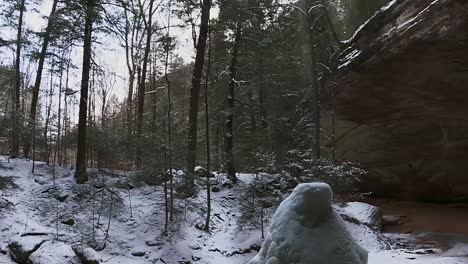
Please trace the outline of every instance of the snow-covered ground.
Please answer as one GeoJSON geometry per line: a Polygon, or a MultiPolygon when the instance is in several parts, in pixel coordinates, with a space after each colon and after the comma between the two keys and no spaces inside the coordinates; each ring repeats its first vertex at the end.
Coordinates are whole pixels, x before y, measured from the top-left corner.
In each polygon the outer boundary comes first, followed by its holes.
{"type": "MultiPolygon", "coordinates": [[[[197,197],[188,199],[177,198],[174,203],[177,212],[175,221],[170,224],[170,230],[167,236],[163,235],[164,225],[164,196],[162,188],[143,185],[130,190],[128,184],[130,175],[122,172],[108,173],[91,172],[92,178],[89,184],[80,187],[74,183],[72,171],[67,168],[56,167],[55,188],[53,188],[53,168],[43,163],[37,163],[35,174],[31,173],[32,162],[15,158],[8,163],[5,157],[0,157],[0,178],[11,177],[14,184],[0,191],[0,264],[14,263],[9,256],[7,246],[10,242],[21,238],[34,240],[38,238],[20,235],[27,233],[47,233],[48,244],[63,254],[70,250],[62,243],[50,243],[57,239],[76,248],[85,248],[87,243],[94,244],[103,263],[160,263],[245,264],[257,254],[258,247],[262,242],[260,229],[239,222],[242,213],[240,200],[254,176],[247,174],[239,174],[240,184],[231,188],[220,187],[220,191],[212,193],[212,213],[211,230],[209,234],[197,228],[204,223],[205,211],[205,193],[202,189],[197,197]],[[62,224],[72,219],[76,223],[72,225],[62,224]]],[[[461,245],[444,253],[426,254],[408,253],[403,250],[381,251],[374,243],[378,239],[375,234],[364,228],[348,223],[348,227],[358,243],[370,251],[369,260],[370,264],[405,263],[450,264],[468,263],[467,247],[461,245]]],[[[36,259],[42,258],[37,254],[54,254],[45,247],[35,255],[36,259]]]]}

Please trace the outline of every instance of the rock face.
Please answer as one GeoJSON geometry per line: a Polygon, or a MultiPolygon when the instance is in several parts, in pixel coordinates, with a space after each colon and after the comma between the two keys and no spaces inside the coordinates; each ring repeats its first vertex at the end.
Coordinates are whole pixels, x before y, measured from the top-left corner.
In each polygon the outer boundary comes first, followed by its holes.
{"type": "Polygon", "coordinates": [[[287,264],[291,263],[302,264],[367,264],[367,252],[356,243],[348,232],[342,219],[333,209],[331,204],[332,192],[329,185],[322,183],[311,183],[309,184],[301,184],[296,187],[290,196],[281,203],[275,214],[261,250],[255,258],[251,260],[250,264],[287,264]]]}
{"type": "MultiPolygon", "coordinates": [[[[384,195],[395,195],[408,198],[430,200],[456,200],[468,198],[468,123],[468,0],[393,0],[364,25],[352,38],[344,43],[344,51],[335,61],[338,69],[336,75],[336,101],[337,156],[341,159],[359,162],[370,171],[365,189],[384,195]]],[[[330,97],[324,94],[324,103],[331,103],[330,97]]],[[[324,127],[331,127],[328,119],[324,117],[324,127]]]]}

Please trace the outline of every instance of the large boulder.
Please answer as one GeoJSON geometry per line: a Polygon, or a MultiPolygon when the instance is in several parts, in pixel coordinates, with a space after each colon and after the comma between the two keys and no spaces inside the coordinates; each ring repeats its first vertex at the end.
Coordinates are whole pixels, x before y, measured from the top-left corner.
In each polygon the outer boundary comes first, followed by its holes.
{"type": "Polygon", "coordinates": [[[347,220],[352,221],[356,221],[372,228],[375,230],[380,231],[382,230],[383,222],[383,212],[381,208],[376,206],[360,202],[348,202],[342,207],[335,207],[341,216],[347,220]]]}
{"type": "Polygon", "coordinates": [[[39,236],[22,236],[14,237],[10,242],[8,246],[10,251],[11,258],[17,263],[22,264],[27,264],[29,256],[34,252],[39,249],[42,244],[48,240],[48,236],[37,235],[39,236]]]}
{"type": "Polygon", "coordinates": [[[90,248],[86,248],[81,251],[80,251],[78,255],[80,258],[83,264],[99,264],[102,260],[99,255],[94,249],[90,248]]]}
{"type": "Polygon", "coordinates": [[[302,264],[367,264],[367,252],[354,241],[346,228],[342,219],[332,207],[331,202],[333,195],[330,186],[324,183],[299,184],[289,197],[282,202],[275,213],[264,243],[257,256],[249,264],[287,264],[291,263],[302,264]]]}
{"type": "MultiPolygon", "coordinates": [[[[468,167],[468,88],[468,0],[393,0],[360,28],[354,37],[344,43],[343,52],[335,60],[337,67],[335,74],[335,101],[330,93],[323,92],[323,105],[332,109],[332,102],[336,102],[336,153],[338,159],[358,162],[369,171],[362,187],[364,191],[369,191],[382,195],[392,195],[410,199],[433,200],[459,200],[468,198],[468,179],[465,175],[468,167]]],[[[323,124],[324,131],[331,127],[333,120],[324,117],[323,124]]]]}
{"type": "Polygon", "coordinates": [[[68,245],[62,242],[47,241],[41,245],[39,249],[37,250],[29,256],[28,264],[56,264],[75,263],[79,263],[79,259],[76,255],[71,246],[68,245]]]}

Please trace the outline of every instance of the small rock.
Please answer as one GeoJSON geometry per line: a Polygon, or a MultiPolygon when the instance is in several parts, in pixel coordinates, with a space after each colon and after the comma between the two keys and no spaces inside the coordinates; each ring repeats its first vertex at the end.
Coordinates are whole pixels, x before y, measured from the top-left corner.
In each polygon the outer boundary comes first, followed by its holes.
{"type": "Polygon", "coordinates": [[[7,246],[7,245],[2,243],[1,245],[0,243],[0,253],[4,255],[6,255],[8,253],[7,246]]]}
{"type": "Polygon", "coordinates": [[[40,185],[44,185],[46,182],[42,180],[40,180],[36,178],[35,177],[34,182],[35,182],[39,184],[40,185]]]}
{"type": "Polygon", "coordinates": [[[293,178],[291,178],[287,180],[287,184],[288,188],[293,189],[300,183],[295,179],[293,178]]]}
{"type": "Polygon", "coordinates": [[[75,220],[71,218],[69,219],[61,222],[61,223],[66,225],[73,226],[75,224],[75,220]]]}
{"type": "Polygon", "coordinates": [[[102,183],[93,183],[92,186],[96,189],[101,189],[105,187],[106,186],[102,183]]]}
{"type": "Polygon", "coordinates": [[[132,255],[137,257],[141,257],[145,256],[146,253],[141,251],[135,251],[131,253],[132,255]]]}
{"type": "Polygon", "coordinates": [[[201,247],[199,246],[191,246],[190,248],[193,250],[201,250],[201,247]]]}
{"type": "Polygon", "coordinates": [[[232,184],[229,182],[227,181],[223,183],[222,186],[224,188],[229,188],[227,189],[232,188],[232,184]]]}
{"type": "Polygon", "coordinates": [[[252,244],[250,247],[250,249],[258,252],[259,250],[260,252],[261,246],[257,244],[256,244],[252,244]]]}
{"type": "Polygon", "coordinates": [[[264,208],[269,208],[273,207],[273,206],[272,202],[264,200],[262,201],[261,202],[261,206],[264,208]]]}
{"type": "Polygon", "coordinates": [[[67,194],[63,195],[58,194],[54,197],[60,202],[64,202],[69,196],[70,195],[65,195],[67,194]]]}
{"type": "Polygon", "coordinates": [[[204,230],[204,226],[205,227],[203,223],[197,223],[196,225],[195,223],[195,228],[199,230],[204,230]]]}
{"type": "Polygon", "coordinates": [[[164,243],[165,242],[154,240],[150,241],[146,241],[146,244],[151,247],[158,246],[162,246],[164,243]]]}
{"type": "Polygon", "coordinates": [[[200,166],[196,166],[194,169],[194,172],[198,174],[205,174],[206,170],[206,169],[200,166]]]}
{"type": "Polygon", "coordinates": [[[220,192],[220,188],[216,186],[215,186],[213,187],[212,187],[211,191],[214,192],[220,192]]]}
{"type": "MultiPolygon", "coordinates": [[[[51,189],[52,188],[49,187],[45,188],[45,189],[40,192],[42,193],[48,193],[51,189]]],[[[36,179],[35,181],[37,182],[36,179]]]]}

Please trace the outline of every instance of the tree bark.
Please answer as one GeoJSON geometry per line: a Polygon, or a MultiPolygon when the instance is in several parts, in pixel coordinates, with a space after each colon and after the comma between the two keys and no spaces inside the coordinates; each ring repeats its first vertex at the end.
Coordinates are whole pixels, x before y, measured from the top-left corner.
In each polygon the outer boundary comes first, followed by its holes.
{"type": "Polygon", "coordinates": [[[21,105],[20,100],[21,76],[21,71],[20,66],[21,60],[21,56],[23,25],[23,21],[25,6],[25,0],[21,0],[19,8],[19,13],[17,33],[16,46],[15,76],[15,81],[14,104],[13,126],[12,137],[12,144],[11,153],[16,156],[20,155],[19,154],[19,139],[20,119],[20,109],[21,105]]]}
{"type": "MultiPolygon", "coordinates": [[[[35,83],[33,88],[33,92],[29,116],[28,129],[28,133],[36,119],[38,101],[43,69],[48,47],[50,40],[50,36],[54,22],[54,18],[56,11],[58,0],[53,1],[52,9],[50,13],[47,26],[45,32],[41,50],[39,57],[37,73],[36,74],[35,83]]],[[[28,158],[30,153],[31,138],[28,135],[25,139],[25,144],[23,148],[24,157],[28,158]]]]}
{"type": "MultiPolygon", "coordinates": [[[[203,73],[207,37],[209,24],[211,5],[211,0],[203,0],[201,8],[201,19],[200,30],[196,50],[196,55],[192,78],[192,85],[190,97],[189,116],[188,146],[186,165],[188,173],[192,174],[194,171],[196,160],[197,139],[198,121],[199,99],[201,80],[203,73]]],[[[192,177],[189,177],[189,183],[193,183],[192,177]]]]}
{"type": "Polygon", "coordinates": [[[209,23],[208,57],[208,61],[206,69],[205,84],[204,97],[205,95],[205,125],[206,133],[205,131],[206,147],[206,170],[207,176],[206,174],[207,186],[207,212],[205,226],[205,231],[209,232],[210,225],[211,211],[211,198],[210,173],[211,169],[210,150],[210,139],[209,104],[209,85],[211,69],[212,45],[211,32],[211,28],[209,23]]]}
{"type": "Polygon", "coordinates": [[[265,104],[265,90],[266,84],[265,86],[266,80],[264,70],[264,56],[262,51],[260,51],[259,58],[259,75],[260,80],[259,93],[260,113],[261,119],[261,125],[263,129],[267,129],[268,127],[268,123],[267,121],[268,117],[267,110],[265,104]]]}
{"type": "Polygon", "coordinates": [[[315,43],[314,37],[311,30],[310,30],[311,50],[311,60],[312,82],[312,86],[313,92],[312,90],[313,97],[312,101],[313,105],[312,105],[314,127],[314,137],[313,148],[314,156],[317,160],[321,158],[320,131],[321,124],[320,115],[320,99],[319,101],[320,84],[318,79],[317,58],[315,48],[316,44],[315,43]]]}
{"type": "Polygon", "coordinates": [[[234,108],[234,103],[236,80],[236,69],[238,61],[239,48],[240,44],[242,31],[242,27],[241,22],[237,22],[234,44],[232,54],[231,63],[229,69],[229,75],[228,98],[227,102],[228,106],[226,117],[226,131],[225,135],[226,139],[226,147],[225,151],[226,155],[226,168],[228,176],[232,182],[237,183],[236,172],[234,165],[233,144],[233,130],[234,108]]]}
{"type": "Polygon", "coordinates": [[[172,89],[171,84],[168,73],[169,60],[171,45],[170,33],[171,19],[170,21],[171,15],[171,6],[169,6],[168,18],[167,23],[168,28],[167,33],[167,37],[165,63],[164,73],[166,81],[167,87],[167,98],[168,102],[167,115],[168,144],[168,159],[170,183],[170,220],[173,221],[174,219],[174,186],[173,181],[174,177],[173,172],[173,155],[172,122],[172,93],[171,95],[172,89]]]}
{"type": "Polygon", "coordinates": [[[44,133],[43,135],[44,139],[44,149],[43,147],[44,153],[43,160],[47,162],[48,165],[49,163],[49,144],[48,135],[49,129],[50,119],[52,104],[54,89],[53,74],[54,76],[54,68],[51,68],[50,73],[50,86],[49,91],[47,95],[49,100],[48,104],[46,106],[46,115],[44,133]]]}
{"type": "Polygon", "coordinates": [[[145,88],[147,71],[149,55],[151,50],[151,40],[153,32],[152,24],[153,8],[154,0],[150,0],[149,5],[149,11],[148,20],[146,24],[146,39],[145,50],[143,60],[143,66],[141,76],[139,83],[138,92],[138,97],[137,120],[137,138],[139,146],[137,147],[136,154],[136,165],[141,168],[141,145],[143,125],[144,113],[145,88]]]}
{"type": "Polygon", "coordinates": [[[134,90],[135,74],[135,70],[133,70],[128,74],[130,75],[129,80],[129,84],[127,100],[127,143],[130,144],[132,134],[133,114],[132,115],[133,109],[133,96],[134,90]]]}
{"type": "Polygon", "coordinates": [[[83,56],[82,78],[81,83],[80,108],[79,111],[78,137],[77,148],[76,171],[74,176],[77,183],[82,184],[88,181],[87,169],[86,148],[87,113],[88,90],[89,86],[90,69],[92,53],[92,38],[93,16],[95,0],[87,0],[86,10],[85,27],[84,35],[83,56]]]}

